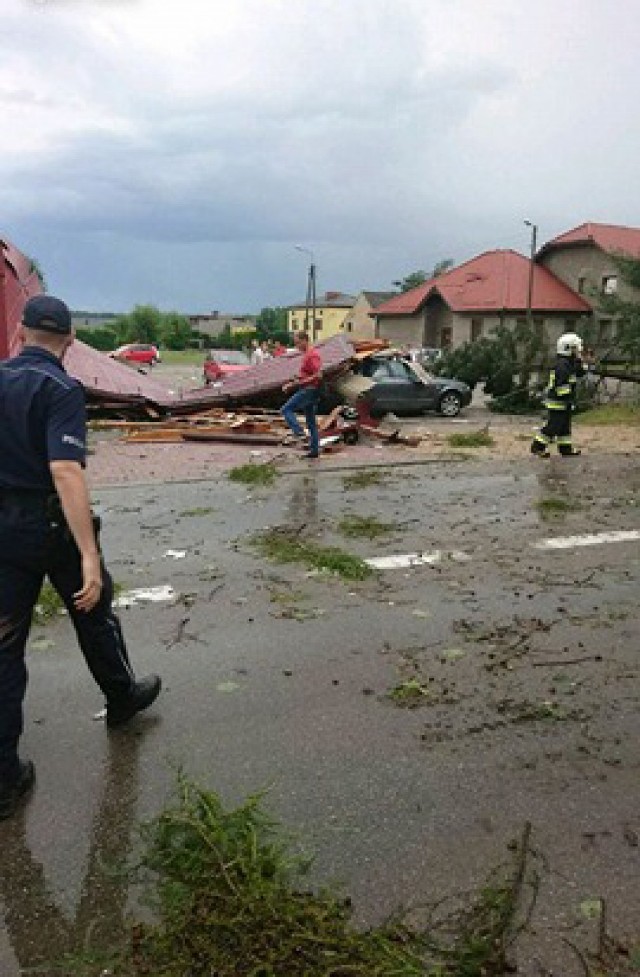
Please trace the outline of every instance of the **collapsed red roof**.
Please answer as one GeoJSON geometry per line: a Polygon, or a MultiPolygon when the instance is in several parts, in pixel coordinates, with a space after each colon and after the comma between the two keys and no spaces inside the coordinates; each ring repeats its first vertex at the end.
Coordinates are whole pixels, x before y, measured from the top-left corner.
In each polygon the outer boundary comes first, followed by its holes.
{"type": "MultiPolygon", "coordinates": [[[[524,311],[527,307],[530,265],[530,260],[517,252],[510,250],[496,250],[481,254],[446,273],[430,280],[407,292],[396,296],[375,309],[375,315],[386,316],[414,315],[432,295],[439,295],[453,312],[479,312],[524,311]]],[[[532,298],[533,311],[590,312],[590,307],[585,300],[544,267],[534,264],[532,298]]]]}
{"type": "MultiPolygon", "coordinates": [[[[269,360],[248,370],[225,379],[224,383],[185,392],[170,390],[155,379],[119,362],[76,339],[65,355],[64,366],[70,374],[82,383],[89,402],[98,405],[151,407],[163,413],[188,413],[214,406],[223,406],[249,402],[279,390],[284,383],[295,379],[300,369],[301,353],[269,360]]],[[[0,264],[0,360],[18,354],[20,347],[19,329],[24,305],[31,296],[42,292],[41,282],[30,260],[7,242],[2,242],[2,260],[0,264]]],[[[318,345],[325,372],[329,374],[339,371],[353,358],[353,347],[343,336],[336,336],[318,345]]]]}
{"type": "Polygon", "coordinates": [[[42,284],[32,261],[6,240],[0,240],[0,360],[16,355],[20,347],[20,342],[18,333],[24,305],[29,298],[42,292],[42,284]]]}

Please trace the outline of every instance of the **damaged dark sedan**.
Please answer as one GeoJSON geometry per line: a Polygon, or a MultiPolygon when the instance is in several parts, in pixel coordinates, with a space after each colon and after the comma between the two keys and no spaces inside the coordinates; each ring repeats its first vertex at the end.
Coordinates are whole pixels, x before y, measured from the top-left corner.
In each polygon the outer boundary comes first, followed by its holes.
{"type": "Polygon", "coordinates": [[[399,356],[382,353],[362,359],[352,370],[359,379],[359,396],[366,400],[372,415],[392,413],[398,416],[418,415],[428,411],[435,411],[447,417],[456,417],[464,407],[470,404],[473,391],[463,382],[429,374],[420,364],[408,362],[399,356]],[[366,381],[370,381],[370,386],[366,387],[366,381]]]}

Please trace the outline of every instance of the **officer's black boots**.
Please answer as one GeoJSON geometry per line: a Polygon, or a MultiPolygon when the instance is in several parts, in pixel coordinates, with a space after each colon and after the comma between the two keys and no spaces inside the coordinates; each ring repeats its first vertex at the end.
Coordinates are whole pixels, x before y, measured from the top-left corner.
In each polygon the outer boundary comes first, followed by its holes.
{"type": "Polygon", "coordinates": [[[121,726],[134,717],[137,713],[146,709],[155,701],[161,689],[161,678],[156,675],[150,675],[135,683],[132,693],[128,698],[120,702],[107,702],[107,709],[106,724],[111,728],[121,726]]]}
{"type": "Polygon", "coordinates": [[[30,792],[34,785],[35,781],[35,769],[34,764],[30,761],[20,761],[20,772],[16,781],[7,785],[0,783],[0,820],[6,819],[10,817],[14,814],[23,798],[30,792]]]}

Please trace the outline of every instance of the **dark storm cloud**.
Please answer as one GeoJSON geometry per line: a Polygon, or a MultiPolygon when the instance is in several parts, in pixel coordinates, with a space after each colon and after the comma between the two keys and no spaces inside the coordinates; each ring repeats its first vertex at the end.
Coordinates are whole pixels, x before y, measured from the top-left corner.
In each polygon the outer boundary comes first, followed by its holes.
{"type": "MultiPolygon", "coordinates": [[[[640,218],[628,212],[629,159],[617,144],[609,150],[606,174],[585,151],[587,135],[568,126],[577,99],[593,113],[608,106],[602,129],[613,134],[619,128],[615,78],[602,77],[596,90],[589,65],[601,41],[596,30],[574,22],[575,3],[543,1],[538,8],[496,0],[487,0],[480,18],[471,0],[400,0],[392,6],[385,0],[316,0],[295,5],[272,0],[268,18],[258,0],[218,0],[216,6],[185,0],[181,10],[142,2],[116,5],[95,0],[16,6],[1,0],[4,59],[0,68],[0,101],[10,139],[0,159],[0,201],[6,229],[63,279],[75,263],[62,256],[80,251],[75,268],[93,255],[106,284],[90,294],[109,292],[126,304],[139,288],[153,291],[162,277],[163,301],[184,300],[184,279],[194,267],[200,280],[213,268],[226,306],[245,295],[241,278],[250,263],[252,297],[292,287],[288,266],[280,272],[277,262],[299,241],[322,253],[329,286],[376,288],[378,281],[449,254],[460,260],[484,246],[526,246],[521,219],[530,213],[551,225],[596,218],[632,222],[640,218]],[[561,31],[571,25],[573,46],[567,47],[561,31]],[[547,31],[551,6],[559,35],[547,31]],[[584,212],[595,200],[608,214],[584,212]],[[135,275],[123,275],[124,254],[135,275]]],[[[622,43],[616,55],[622,69],[637,72],[631,50],[622,43]]],[[[624,140],[638,148],[638,136],[625,132],[624,140]]]]}

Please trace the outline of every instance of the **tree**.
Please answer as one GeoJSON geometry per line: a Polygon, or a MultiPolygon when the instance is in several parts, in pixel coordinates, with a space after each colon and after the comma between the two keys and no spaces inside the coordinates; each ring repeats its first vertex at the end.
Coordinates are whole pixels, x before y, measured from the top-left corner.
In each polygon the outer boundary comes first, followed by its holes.
{"type": "Polygon", "coordinates": [[[424,283],[428,278],[426,271],[420,269],[409,274],[400,281],[392,283],[401,289],[399,290],[404,293],[413,289],[424,283]]]}
{"type": "Polygon", "coordinates": [[[45,276],[37,259],[27,256],[29,263],[29,273],[31,274],[35,273],[40,282],[43,292],[47,292],[47,284],[45,276]]]}
{"type": "Polygon", "coordinates": [[[114,330],[107,328],[98,328],[94,329],[82,328],[78,328],[76,332],[77,338],[81,341],[95,349],[103,351],[113,351],[118,344],[118,340],[114,330]]]}
{"type": "Polygon", "coordinates": [[[439,277],[451,269],[455,263],[450,257],[437,262],[430,273],[422,269],[417,270],[407,275],[400,281],[392,283],[400,288],[401,292],[406,292],[423,284],[430,279],[439,277]]]}
{"type": "Polygon", "coordinates": [[[516,333],[505,326],[498,326],[491,336],[468,342],[454,350],[447,351],[433,369],[437,374],[454,378],[466,383],[473,389],[479,383],[483,383],[485,392],[494,398],[489,405],[491,410],[515,412],[538,408],[540,399],[529,391],[529,379],[522,376],[522,345],[516,333]]]}
{"type": "Polygon", "coordinates": [[[454,266],[454,261],[451,257],[450,258],[442,259],[435,264],[430,277],[435,278],[444,274],[454,266]]]}
{"type": "Polygon", "coordinates": [[[256,331],[259,340],[279,340],[284,343],[288,342],[287,321],[287,312],[286,308],[280,307],[265,307],[260,312],[256,320],[256,331]]]}
{"type": "Polygon", "coordinates": [[[160,339],[165,347],[172,350],[183,350],[189,347],[192,341],[195,337],[190,323],[187,317],[176,312],[170,312],[161,314],[160,328],[160,339]]]}
{"type": "Polygon", "coordinates": [[[113,325],[116,331],[119,343],[155,343],[159,342],[162,315],[156,307],[151,305],[137,305],[131,313],[117,317],[113,325]]]}
{"type": "MultiPolygon", "coordinates": [[[[612,294],[599,296],[599,311],[616,318],[617,332],[615,344],[623,355],[636,363],[640,362],[640,300],[622,299],[617,292],[612,294]]],[[[640,258],[635,258],[621,254],[612,254],[613,258],[619,271],[621,280],[640,295],[640,258]]]]}

